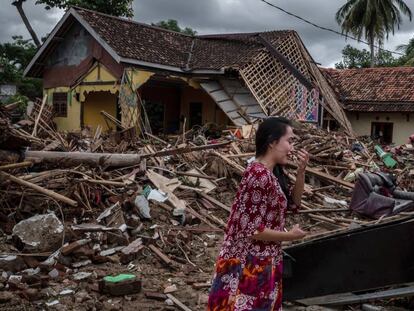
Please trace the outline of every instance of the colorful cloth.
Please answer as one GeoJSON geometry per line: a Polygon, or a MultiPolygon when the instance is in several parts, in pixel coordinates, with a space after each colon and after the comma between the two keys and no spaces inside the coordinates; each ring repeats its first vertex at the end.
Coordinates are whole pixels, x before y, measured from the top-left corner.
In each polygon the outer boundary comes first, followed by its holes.
{"type": "Polygon", "coordinates": [[[286,198],[275,176],[262,163],[254,162],[246,169],[233,205],[227,226],[226,233],[216,266],[216,270],[209,297],[207,311],[245,311],[249,310],[262,311],[270,311],[281,310],[282,288],[282,272],[283,268],[281,246],[281,242],[272,242],[258,241],[251,238],[256,231],[262,231],[266,228],[280,231],[284,231],[284,220],[287,203],[286,198]]]}

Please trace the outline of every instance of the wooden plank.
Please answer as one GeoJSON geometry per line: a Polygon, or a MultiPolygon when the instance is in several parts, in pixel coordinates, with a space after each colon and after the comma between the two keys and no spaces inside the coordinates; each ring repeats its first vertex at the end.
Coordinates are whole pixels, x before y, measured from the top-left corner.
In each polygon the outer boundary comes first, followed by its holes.
{"type": "Polygon", "coordinates": [[[164,176],[160,175],[155,172],[151,170],[148,170],[146,174],[147,176],[154,185],[156,187],[160,190],[168,195],[168,202],[169,202],[176,208],[184,210],[186,209],[186,205],[185,201],[181,200],[177,197],[175,195],[172,189],[170,185],[170,187],[165,183],[165,179],[166,179],[164,176]]]}
{"type": "Polygon", "coordinates": [[[227,141],[227,142],[220,143],[207,145],[191,147],[174,148],[172,149],[164,150],[148,154],[144,154],[140,156],[143,158],[156,157],[171,155],[174,155],[188,153],[195,151],[214,149],[223,147],[231,143],[231,141],[227,141]]]}
{"type": "Polygon", "coordinates": [[[176,175],[187,176],[203,179],[211,180],[215,180],[217,178],[212,176],[197,174],[198,173],[186,172],[174,171],[174,172],[176,175]]]}
{"type": "Polygon", "coordinates": [[[62,161],[62,163],[81,164],[89,163],[97,165],[116,166],[129,166],[139,164],[141,160],[141,156],[138,154],[125,154],[103,153],[72,152],[41,151],[25,151],[25,158],[28,159],[36,158],[44,160],[44,161],[56,163],[62,161]]]}
{"type": "Polygon", "coordinates": [[[7,164],[7,165],[0,166],[0,171],[10,170],[25,167],[29,167],[33,165],[34,164],[30,161],[25,161],[23,162],[15,163],[11,164],[7,164]]]}
{"type": "Polygon", "coordinates": [[[36,136],[37,132],[37,127],[41,118],[42,112],[46,103],[47,99],[47,95],[48,94],[44,95],[42,103],[37,116],[35,122],[32,134],[32,136],[36,136]]]}
{"type": "Polygon", "coordinates": [[[162,261],[168,265],[170,265],[174,262],[172,260],[159,249],[154,245],[152,244],[148,245],[148,246],[162,261]]]}
{"type": "Polygon", "coordinates": [[[167,297],[175,303],[173,304],[176,304],[181,310],[186,311],[192,311],[191,309],[186,306],[174,296],[171,294],[166,294],[167,297]]]}
{"type": "Polygon", "coordinates": [[[387,299],[400,297],[413,296],[414,294],[414,284],[410,282],[410,285],[405,287],[380,291],[376,291],[371,293],[361,294],[348,293],[318,297],[298,300],[301,304],[310,305],[327,305],[331,306],[338,305],[353,304],[357,303],[359,304],[364,302],[382,299],[387,299]]]}
{"type": "Polygon", "coordinates": [[[21,179],[4,172],[0,172],[1,175],[14,182],[23,186],[30,188],[55,199],[59,201],[63,202],[74,207],[75,207],[79,204],[77,202],[62,195],[51,190],[46,189],[37,185],[21,179]]]}
{"type": "Polygon", "coordinates": [[[222,203],[205,193],[200,192],[199,195],[205,199],[216,205],[225,210],[228,212],[231,212],[231,208],[222,203]]]}
{"type": "MultiPolygon", "coordinates": [[[[306,172],[312,174],[316,176],[332,182],[343,186],[347,188],[352,189],[354,188],[354,184],[335,177],[328,174],[324,173],[312,168],[308,167],[306,167],[306,172]]],[[[292,162],[290,162],[289,161],[288,166],[295,168],[297,168],[297,165],[292,162]]]]}
{"type": "Polygon", "coordinates": [[[213,153],[217,156],[224,160],[227,163],[231,166],[236,169],[237,173],[240,173],[238,174],[243,175],[245,168],[242,166],[236,163],[225,156],[215,151],[213,153]]]}

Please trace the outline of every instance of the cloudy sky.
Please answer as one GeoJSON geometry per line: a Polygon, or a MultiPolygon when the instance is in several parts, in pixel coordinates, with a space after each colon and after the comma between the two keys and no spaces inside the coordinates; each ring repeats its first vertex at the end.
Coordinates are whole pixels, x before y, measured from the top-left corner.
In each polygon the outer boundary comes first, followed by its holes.
{"type": "MultiPolygon", "coordinates": [[[[315,60],[324,66],[331,67],[341,59],[341,50],[347,43],[360,48],[367,47],[352,40],[345,41],[343,37],[315,28],[299,20],[277,10],[258,0],[135,0],[133,4],[134,12],[134,19],[141,22],[149,23],[167,19],[176,19],[181,27],[190,27],[196,30],[199,34],[245,32],[273,30],[292,29],[297,31],[315,60]]],[[[334,19],[335,12],[347,1],[343,0],[314,0],[310,1],[298,0],[268,0],[272,3],[324,27],[340,30],[334,19]]],[[[39,37],[47,36],[64,12],[57,9],[46,11],[43,6],[34,4],[36,0],[27,0],[24,4],[24,8],[28,17],[39,37]]],[[[22,35],[26,38],[30,37],[21,20],[15,7],[11,5],[11,1],[2,1],[3,6],[0,12],[0,42],[12,41],[12,35],[22,35]]],[[[414,34],[414,23],[405,18],[402,26],[385,44],[385,48],[394,50],[397,45],[406,43],[414,34]]],[[[414,13],[414,0],[406,0],[406,2],[414,13]]]]}

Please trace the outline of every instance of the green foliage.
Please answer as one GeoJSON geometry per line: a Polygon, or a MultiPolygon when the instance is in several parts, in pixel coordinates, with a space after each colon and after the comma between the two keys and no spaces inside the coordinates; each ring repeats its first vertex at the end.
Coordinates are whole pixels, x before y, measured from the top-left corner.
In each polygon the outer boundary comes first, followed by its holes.
{"type": "Polygon", "coordinates": [[[0,63],[3,69],[0,73],[0,84],[8,84],[6,83],[16,84],[18,89],[18,93],[31,99],[42,96],[42,83],[40,79],[28,78],[23,78],[23,71],[33,57],[36,52],[36,46],[29,40],[25,40],[20,36],[13,36],[13,42],[11,42],[0,44],[0,63]]]}
{"type": "Polygon", "coordinates": [[[72,6],[76,6],[84,8],[115,16],[133,17],[132,0],[37,0],[36,4],[46,4],[46,9],[50,9],[55,7],[63,9],[67,9],[72,6]]]}
{"type": "Polygon", "coordinates": [[[347,34],[351,34],[355,36],[359,39],[363,37],[369,42],[371,54],[371,66],[374,66],[375,61],[374,52],[374,44],[381,45],[390,33],[394,34],[395,29],[399,27],[402,22],[402,14],[407,15],[411,21],[412,15],[411,11],[403,0],[349,0],[337,11],[336,16],[337,23],[341,26],[342,31],[347,34]]]}
{"type": "Polygon", "coordinates": [[[192,36],[195,36],[197,33],[198,32],[188,27],[182,28],[179,26],[177,21],[172,19],[171,19],[164,21],[160,21],[156,23],[152,23],[153,26],[156,26],[165,29],[173,31],[178,32],[192,36]]]}
{"type": "Polygon", "coordinates": [[[402,51],[405,55],[401,57],[401,63],[406,66],[414,66],[414,38],[411,38],[407,44],[403,45],[399,45],[397,48],[397,50],[402,51]]]}
{"type": "MultiPolygon", "coordinates": [[[[364,49],[360,50],[349,45],[347,45],[342,51],[342,61],[335,64],[335,68],[339,69],[352,68],[366,68],[370,67],[371,59],[371,54],[368,50],[364,49]]],[[[399,58],[394,58],[391,52],[381,50],[375,57],[375,63],[380,67],[393,67],[402,65],[402,60],[399,58]]]]}

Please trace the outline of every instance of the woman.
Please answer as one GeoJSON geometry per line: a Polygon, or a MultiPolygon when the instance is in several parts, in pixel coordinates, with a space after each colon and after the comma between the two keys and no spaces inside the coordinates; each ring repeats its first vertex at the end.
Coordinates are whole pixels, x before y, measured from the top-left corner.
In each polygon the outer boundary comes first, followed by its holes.
{"type": "Polygon", "coordinates": [[[293,151],[292,141],[294,136],[290,122],[283,117],[265,119],[260,125],[256,134],[256,161],[249,165],[244,174],[233,205],[227,226],[226,233],[216,265],[216,271],[209,297],[207,310],[212,311],[232,310],[237,311],[253,310],[262,311],[281,310],[282,296],[282,258],[281,241],[291,241],[303,238],[306,234],[296,225],[286,233],[284,229],[284,220],[289,201],[299,206],[304,186],[304,173],[309,158],[305,151],[298,152],[298,169],[295,186],[292,190],[292,196],[289,195],[286,179],[281,166],[287,164],[289,153],[293,151]]]}

